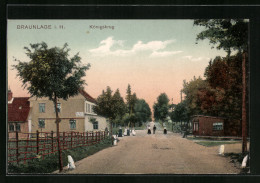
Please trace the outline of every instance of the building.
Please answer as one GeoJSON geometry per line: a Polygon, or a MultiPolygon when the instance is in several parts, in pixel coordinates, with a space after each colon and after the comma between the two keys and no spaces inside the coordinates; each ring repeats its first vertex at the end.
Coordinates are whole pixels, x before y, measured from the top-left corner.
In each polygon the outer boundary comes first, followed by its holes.
{"type": "MultiPolygon", "coordinates": [[[[93,107],[96,103],[95,99],[86,92],[84,90],[80,90],[79,94],[66,100],[58,99],[58,107],[59,117],[61,120],[59,127],[60,127],[60,132],[68,132],[72,131],[81,132],[101,130],[105,130],[108,126],[106,118],[99,116],[93,112],[93,107]]],[[[56,122],[55,124],[56,116],[54,103],[47,98],[39,98],[33,97],[29,99],[30,103],[31,111],[31,117],[32,115],[31,122],[29,128],[29,132],[35,132],[38,130],[41,132],[47,132],[56,131],[56,122]]]]}
{"type": "Polygon", "coordinates": [[[223,136],[225,135],[224,130],[225,122],[224,124],[225,119],[220,117],[206,116],[200,115],[196,115],[192,117],[193,133],[193,135],[204,136],[223,136]]]}
{"type": "Polygon", "coordinates": [[[8,137],[11,138],[15,138],[15,132],[22,132],[20,133],[19,134],[19,138],[26,138],[29,131],[28,125],[30,122],[30,106],[29,97],[13,97],[13,94],[11,90],[9,88],[8,93],[8,137]]]}

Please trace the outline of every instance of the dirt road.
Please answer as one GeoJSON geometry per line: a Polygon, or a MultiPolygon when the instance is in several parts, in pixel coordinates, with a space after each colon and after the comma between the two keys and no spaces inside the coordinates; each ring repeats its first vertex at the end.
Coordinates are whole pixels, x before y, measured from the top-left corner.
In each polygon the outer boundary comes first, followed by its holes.
{"type": "Polygon", "coordinates": [[[239,169],[236,168],[230,163],[228,158],[218,155],[218,147],[204,147],[182,137],[179,134],[169,133],[165,135],[160,131],[157,130],[155,134],[148,135],[145,130],[138,130],[136,136],[128,136],[121,138],[117,145],[103,150],[80,161],[76,162],[76,169],[71,171],[65,171],[69,174],[234,174],[239,173],[239,169]]]}

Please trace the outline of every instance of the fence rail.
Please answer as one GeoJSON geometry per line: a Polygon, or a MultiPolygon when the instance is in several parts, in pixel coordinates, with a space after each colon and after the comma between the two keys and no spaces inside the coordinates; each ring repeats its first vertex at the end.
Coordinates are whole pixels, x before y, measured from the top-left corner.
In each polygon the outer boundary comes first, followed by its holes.
{"type": "MultiPolygon", "coordinates": [[[[53,132],[41,132],[37,131],[36,133],[32,133],[10,132],[8,134],[8,163],[25,163],[29,160],[34,160],[32,159],[40,158],[44,159],[44,157],[49,155],[58,151],[57,133],[53,132]]],[[[60,132],[60,144],[61,150],[73,149],[74,148],[93,145],[98,143],[105,139],[108,135],[108,131],[92,131],[90,132],[60,132]]]]}

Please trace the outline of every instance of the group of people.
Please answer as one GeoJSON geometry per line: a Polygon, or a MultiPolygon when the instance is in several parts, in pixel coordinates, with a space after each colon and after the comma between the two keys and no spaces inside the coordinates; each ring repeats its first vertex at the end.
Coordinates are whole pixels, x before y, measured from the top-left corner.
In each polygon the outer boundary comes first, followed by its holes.
{"type": "MultiPolygon", "coordinates": [[[[150,124],[148,127],[148,134],[151,134],[150,124]]],[[[156,126],[154,124],[153,130],[153,134],[155,134],[156,128],[156,126]]]]}
{"type": "MultiPolygon", "coordinates": [[[[147,134],[151,134],[151,129],[149,124],[148,126],[148,130],[147,134]]],[[[153,129],[153,134],[155,134],[156,130],[156,126],[154,124],[153,129]]],[[[165,126],[164,129],[164,134],[167,134],[167,130],[165,126]]]]}

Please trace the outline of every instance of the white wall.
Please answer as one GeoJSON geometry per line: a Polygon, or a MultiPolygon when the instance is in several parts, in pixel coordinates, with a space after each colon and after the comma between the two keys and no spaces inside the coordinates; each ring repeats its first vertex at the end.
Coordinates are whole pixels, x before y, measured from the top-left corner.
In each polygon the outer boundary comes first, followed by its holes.
{"type": "Polygon", "coordinates": [[[97,122],[98,120],[98,127],[97,131],[104,131],[106,127],[109,129],[109,126],[107,122],[106,118],[102,117],[103,116],[93,115],[95,116],[91,115],[85,115],[85,131],[93,131],[93,124],[90,120],[91,118],[95,118],[96,120],[97,122]]]}

